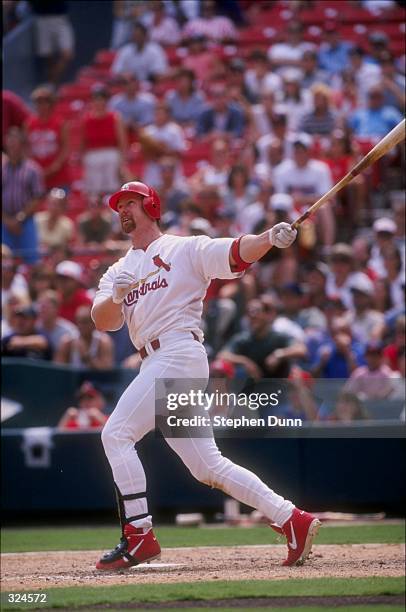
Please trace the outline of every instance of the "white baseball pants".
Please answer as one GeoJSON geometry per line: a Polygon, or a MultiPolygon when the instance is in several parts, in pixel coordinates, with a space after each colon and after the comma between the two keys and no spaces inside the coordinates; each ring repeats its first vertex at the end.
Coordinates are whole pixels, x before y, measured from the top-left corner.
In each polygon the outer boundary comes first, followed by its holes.
{"type": "MultiPolygon", "coordinates": [[[[134,446],[146,434],[155,428],[155,379],[170,378],[186,379],[184,378],[208,379],[209,371],[207,357],[204,347],[192,337],[190,332],[167,333],[160,339],[161,348],[144,359],[139,374],[124,392],[102,431],[102,442],[113,473],[114,480],[123,497],[129,495],[133,499],[124,501],[125,514],[127,518],[134,517],[131,521],[135,526],[147,528],[152,525],[152,518],[148,513],[145,472],[134,446]]],[[[290,518],[294,505],[273,491],[253,473],[222,456],[213,437],[195,438],[177,438],[169,437],[165,440],[179,456],[196,479],[212,487],[220,489],[237,500],[258,510],[273,522],[282,525],[290,518]]]]}

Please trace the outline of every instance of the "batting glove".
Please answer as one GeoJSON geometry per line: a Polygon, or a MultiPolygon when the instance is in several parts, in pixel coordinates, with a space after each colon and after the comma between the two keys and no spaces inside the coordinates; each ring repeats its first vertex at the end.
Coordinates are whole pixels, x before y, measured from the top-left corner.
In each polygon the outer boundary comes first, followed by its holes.
{"type": "Polygon", "coordinates": [[[136,281],[135,275],[130,272],[122,271],[118,273],[113,283],[113,287],[112,300],[115,304],[121,304],[124,300],[128,293],[131,291],[132,287],[136,281]]]}
{"type": "Polygon", "coordinates": [[[278,248],[286,248],[290,246],[295,240],[297,235],[297,229],[292,229],[291,225],[285,222],[281,222],[276,225],[269,230],[269,239],[271,246],[275,246],[278,248]]]}

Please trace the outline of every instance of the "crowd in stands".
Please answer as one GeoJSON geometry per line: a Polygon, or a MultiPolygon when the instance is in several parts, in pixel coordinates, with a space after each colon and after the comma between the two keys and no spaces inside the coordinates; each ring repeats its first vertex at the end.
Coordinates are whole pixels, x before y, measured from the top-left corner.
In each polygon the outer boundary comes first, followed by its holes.
{"type": "MultiPolygon", "coordinates": [[[[403,118],[405,98],[405,50],[394,49],[384,27],[386,16],[401,9],[397,2],[341,2],[369,16],[369,28],[362,41],[348,37],[338,10],[327,12],[318,34],[311,37],[302,17],[333,3],[281,1],[259,3],[242,0],[227,3],[190,0],[186,2],[115,1],[109,66],[85,68],[86,92],[80,100],[65,100],[53,77],[32,92],[30,106],[11,91],[3,92],[2,355],[43,359],[84,368],[139,367],[139,359],[124,330],[110,334],[94,330],[89,310],[102,273],[129,248],[116,217],[107,205],[108,196],[127,180],[140,179],[156,188],[162,197],[162,230],[180,235],[238,236],[244,233],[258,233],[278,222],[294,220],[349,171],[354,164],[403,118]],[[245,31],[284,13],[290,14],[271,42],[240,46],[245,31]]],[[[300,228],[296,243],[286,251],[273,249],[238,281],[213,281],[206,295],[202,322],[206,346],[216,375],[290,378],[302,393],[312,378],[350,379],[334,417],[344,421],[362,415],[361,399],[381,399],[399,393],[398,379],[405,376],[405,252],[404,149],[400,145],[343,190],[300,228]]]]}

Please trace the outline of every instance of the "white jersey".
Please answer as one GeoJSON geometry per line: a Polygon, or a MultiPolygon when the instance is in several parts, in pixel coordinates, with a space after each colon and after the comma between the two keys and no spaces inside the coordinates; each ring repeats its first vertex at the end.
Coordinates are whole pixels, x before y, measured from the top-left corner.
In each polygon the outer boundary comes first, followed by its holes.
{"type": "Polygon", "coordinates": [[[190,331],[195,333],[203,340],[200,324],[205,294],[212,278],[229,279],[241,277],[243,273],[233,273],[230,268],[229,256],[233,238],[212,239],[206,236],[183,237],[166,234],[153,241],[145,250],[131,248],[126,255],[109,268],[100,280],[99,287],[94,299],[94,305],[112,296],[114,279],[119,272],[126,271],[133,273],[140,282],[139,286],[128,294],[123,303],[123,315],[128,327],[131,340],[138,350],[154,339],[169,331],[190,331]]]}

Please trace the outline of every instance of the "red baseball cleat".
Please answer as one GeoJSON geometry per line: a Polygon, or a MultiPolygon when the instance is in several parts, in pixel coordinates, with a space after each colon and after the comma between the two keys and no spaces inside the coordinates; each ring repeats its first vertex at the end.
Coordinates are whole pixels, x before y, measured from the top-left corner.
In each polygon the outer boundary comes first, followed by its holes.
{"type": "Polygon", "coordinates": [[[285,566],[302,565],[308,557],[312,547],[313,540],[321,526],[321,522],[311,514],[295,508],[289,520],[281,527],[274,524],[269,525],[278,533],[283,534],[287,537],[288,551],[288,558],[281,564],[285,566]]]}
{"type": "Polygon", "coordinates": [[[103,570],[112,570],[125,569],[160,557],[161,549],[151,527],[145,534],[142,528],[137,528],[130,524],[124,526],[124,535],[121,539],[119,544],[111,551],[103,556],[96,564],[96,569],[103,570]]]}

